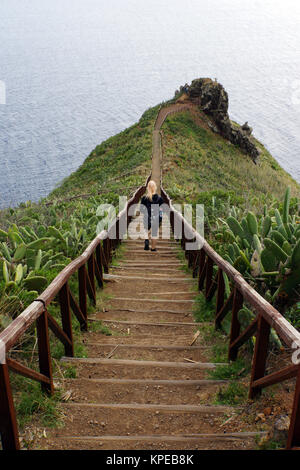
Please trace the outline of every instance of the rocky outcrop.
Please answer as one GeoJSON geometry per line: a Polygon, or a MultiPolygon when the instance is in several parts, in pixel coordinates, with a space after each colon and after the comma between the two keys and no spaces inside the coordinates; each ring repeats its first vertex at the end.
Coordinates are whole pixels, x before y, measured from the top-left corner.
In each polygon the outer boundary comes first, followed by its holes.
{"type": "Polygon", "coordinates": [[[242,126],[233,124],[230,120],[228,112],[228,106],[229,104],[228,95],[223,86],[216,81],[208,78],[201,78],[192,81],[191,85],[186,84],[178,90],[181,93],[186,93],[190,100],[198,105],[204,113],[208,115],[215,124],[218,131],[222,136],[234,144],[239,146],[243,152],[249,155],[256,164],[260,152],[251,136],[252,131],[247,122],[242,126]]]}

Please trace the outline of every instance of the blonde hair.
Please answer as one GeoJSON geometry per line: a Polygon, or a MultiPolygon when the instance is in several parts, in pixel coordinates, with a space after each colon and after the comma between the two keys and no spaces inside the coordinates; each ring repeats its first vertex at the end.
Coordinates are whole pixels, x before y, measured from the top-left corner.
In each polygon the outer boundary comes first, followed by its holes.
{"type": "Polygon", "coordinates": [[[155,181],[151,180],[148,182],[146,195],[149,200],[152,201],[153,196],[156,192],[157,188],[155,181]]]}

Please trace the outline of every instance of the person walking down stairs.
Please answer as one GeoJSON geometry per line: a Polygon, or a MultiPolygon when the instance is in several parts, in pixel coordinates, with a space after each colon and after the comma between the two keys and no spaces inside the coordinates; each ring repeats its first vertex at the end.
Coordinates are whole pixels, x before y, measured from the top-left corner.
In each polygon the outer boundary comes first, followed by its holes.
{"type": "Polygon", "coordinates": [[[158,231],[160,226],[162,222],[162,213],[161,206],[163,203],[162,197],[157,194],[157,186],[154,180],[149,180],[147,187],[146,195],[142,197],[141,201],[140,210],[143,215],[143,220],[145,232],[145,243],[144,250],[149,251],[150,248],[149,243],[149,236],[151,240],[151,251],[157,251],[156,246],[158,235],[158,231]]]}

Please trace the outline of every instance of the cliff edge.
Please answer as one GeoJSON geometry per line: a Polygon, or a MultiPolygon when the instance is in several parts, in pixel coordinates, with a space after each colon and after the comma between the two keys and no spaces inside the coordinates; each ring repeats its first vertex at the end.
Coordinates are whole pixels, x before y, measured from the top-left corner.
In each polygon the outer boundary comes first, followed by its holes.
{"type": "Polygon", "coordinates": [[[214,129],[232,143],[240,147],[242,151],[250,156],[255,164],[257,162],[260,152],[255,143],[251,135],[252,131],[247,122],[242,126],[234,125],[229,118],[228,109],[229,101],[228,94],[222,85],[215,80],[208,78],[199,78],[192,81],[190,85],[186,84],[175,92],[175,97],[185,94],[189,100],[196,104],[206,114],[211,118],[215,125],[214,129]]]}

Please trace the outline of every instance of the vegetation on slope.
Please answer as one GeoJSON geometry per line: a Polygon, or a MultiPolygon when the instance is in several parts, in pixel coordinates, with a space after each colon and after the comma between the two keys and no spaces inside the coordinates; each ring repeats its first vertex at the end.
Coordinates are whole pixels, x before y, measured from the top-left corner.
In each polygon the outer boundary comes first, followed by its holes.
{"type": "MultiPolygon", "coordinates": [[[[152,132],[158,106],[145,112],[138,123],[97,146],[80,167],[46,198],[37,204],[30,202],[22,203],[16,208],[11,208],[1,211],[0,216],[0,331],[22,312],[71,260],[77,257],[96,236],[96,229],[100,218],[97,214],[97,209],[100,204],[107,203],[114,204],[118,213],[119,196],[130,196],[139,185],[143,184],[151,171],[152,132]]],[[[42,394],[39,386],[28,379],[12,374],[11,378],[21,427],[35,411],[49,424],[56,423],[57,393],[53,399],[42,394]]],[[[33,325],[10,352],[11,356],[32,368],[38,370],[38,359],[35,327],[33,325]]],[[[56,367],[57,361],[64,353],[64,348],[50,332],[51,350],[56,372],[61,373],[61,367],[56,367]]],[[[75,342],[75,355],[82,356],[86,354],[80,339],[80,328],[77,321],[73,318],[73,334],[75,342]]],[[[49,312],[61,326],[59,304],[54,300],[48,308],[49,312]]],[[[69,284],[74,297],[78,299],[77,281],[75,275],[70,278],[69,284]]],[[[93,305],[88,304],[89,313],[93,310],[93,305]]]]}
{"type": "Polygon", "coordinates": [[[275,198],[282,199],[286,187],[290,185],[293,197],[299,194],[299,186],[279,165],[266,149],[258,141],[257,144],[261,151],[260,161],[257,165],[236,146],[210,130],[200,126],[189,112],[170,115],[166,120],[162,128],[163,134],[163,183],[164,187],[175,202],[197,203],[211,205],[212,196],[218,196],[218,201],[227,200],[230,195],[231,203],[253,210],[258,211],[263,209],[264,204],[269,203],[275,198]]]}
{"type": "Polygon", "coordinates": [[[220,254],[238,269],[254,287],[272,303],[282,310],[286,305],[293,306],[291,317],[298,327],[297,314],[293,311],[299,312],[299,295],[298,291],[300,263],[298,257],[300,249],[299,185],[278,164],[266,149],[260,143],[256,142],[261,151],[260,161],[257,165],[237,147],[213,132],[206,125],[201,126],[201,111],[196,123],[195,117],[191,112],[169,115],[163,126],[163,146],[164,160],[163,183],[164,187],[175,203],[204,204],[205,216],[205,236],[216,250],[220,254]]]}

